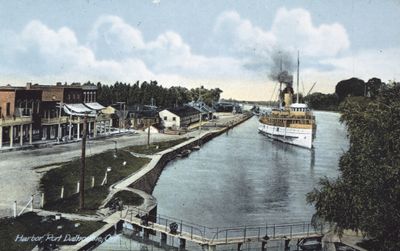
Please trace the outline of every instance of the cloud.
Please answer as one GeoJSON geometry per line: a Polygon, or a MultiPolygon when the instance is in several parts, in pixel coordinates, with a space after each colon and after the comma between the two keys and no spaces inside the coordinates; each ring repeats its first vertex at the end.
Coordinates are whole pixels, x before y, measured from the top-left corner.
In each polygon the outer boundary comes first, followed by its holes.
{"type": "Polygon", "coordinates": [[[263,68],[265,69],[271,66],[273,62],[273,55],[278,51],[285,51],[291,54],[295,55],[297,50],[300,50],[302,55],[306,57],[319,58],[330,56],[335,56],[349,48],[350,44],[347,33],[344,27],[338,23],[315,25],[312,21],[310,13],[303,9],[296,9],[288,10],[285,8],[281,8],[277,12],[269,29],[265,29],[256,26],[249,20],[243,18],[235,11],[231,11],[223,12],[217,19],[214,29],[215,40],[214,43],[219,45],[218,50],[230,54],[235,53],[243,57],[245,62],[244,67],[258,71],[263,68]]]}
{"type": "Polygon", "coordinates": [[[125,22],[121,18],[113,16],[101,16],[95,23],[90,33],[88,45],[95,52],[98,57],[106,59],[111,58],[135,58],[139,59],[147,66],[158,76],[174,75],[173,80],[179,75],[186,79],[197,79],[204,76],[224,78],[238,73],[245,74],[240,61],[231,57],[208,57],[192,53],[191,48],[183,39],[179,34],[171,30],[165,31],[152,40],[145,41],[140,30],[125,22]]]}
{"type": "Polygon", "coordinates": [[[146,79],[154,77],[154,75],[141,60],[134,58],[128,58],[120,60],[106,59],[99,60],[90,48],[79,43],[73,31],[66,27],[63,27],[57,30],[52,30],[39,21],[34,20],[28,23],[22,31],[18,34],[13,34],[13,37],[9,39],[8,43],[3,45],[9,53],[2,53],[5,57],[6,65],[9,75],[24,75],[30,78],[42,78],[65,81],[106,80],[110,80],[114,81],[118,80],[137,79],[146,79]],[[14,44],[9,43],[13,40],[14,44]]]}
{"type": "Polygon", "coordinates": [[[338,81],[351,76],[358,76],[365,79],[376,76],[386,80],[400,75],[399,70],[394,66],[399,65],[400,48],[387,49],[383,51],[364,50],[351,48],[347,32],[341,24],[335,23],[315,25],[309,12],[303,9],[292,9],[280,8],[272,19],[271,27],[258,27],[249,20],[242,17],[235,11],[227,11],[220,14],[217,19],[210,35],[214,48],[207,48],[203,53],[194,53],[191,47],[180,34],[173,30],[167,30],[151,38],[145,39],[140,29],[117,16],[106,15],[99,17],[93,24],[89,33],[80,42],[73,30],[68,27],[53,28],[37,20],[32,20],[20,31],[0,30],[0,67],[1,81],[17,79],[22,83],[30,81],[53,83],[59,81],[99,81],[110,83],[117,81],[133,82],[137,80],[146,80],[155,79],[164,84],[180,84],[190,87],[201,84],[219,86],[239,99],[245,92],[248,99],[252,94],[255,99],[267,99],[272,95],[263,89],[272,91],[274,85],[266,76],[272,65],[274,52],[284,50],[295,56],[298,48],[302,54],[301,75],[306,87],[317,81],[316,90],[331,92],[338,81]]]}
{"type": "Polygon", "coordinates": [[[300,50],[305,55],[315,57],[334,56],[343,51],[349,48],[350,44],[346,30],[340,23],[326,24],[322,24],[318,26],[313,24],[311,16],[309,12],[303,9],[297,9],[287,10],[285,7],[278,10],[270,31],[272,32],[276,38],[279,45],[285,48],[290,48],[293,50],[300,50]]]}

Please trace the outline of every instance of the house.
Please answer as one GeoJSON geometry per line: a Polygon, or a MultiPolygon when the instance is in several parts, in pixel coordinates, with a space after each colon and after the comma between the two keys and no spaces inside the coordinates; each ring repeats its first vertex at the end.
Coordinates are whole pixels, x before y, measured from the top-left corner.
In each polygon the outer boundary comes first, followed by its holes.
{"type": "Polygon", "coordinates": [[[118,118],[118,123],[113,124],[121,128],[127,128],[142,129],[150,125],[154,125],[159,123],[160,119],[158,115],[157,107],[148,105],[131,105],[125,106],[125,104],[115,104],[111,106],[115,109],[115,113],[118,118]]]}
{"type": "Polygon", "coordinates": [[[214,109],[210,107],[202,101],[193,101],[187,104],[187,105],[194,108],[200,112],[201,112],[202,116],[202,120],[211,120],[213,117],[213,113],[217,112],[214,109]]]}
{"type": "Polygon", "coordinates": [[[159,117],[160,115],[162,125],[166,128],[176,129],[185,128],[189,126],[190,124],[194,123],[199,122],[200,118],[200,111],[190,106],[183,106],[181,107],[171,108],[165,109],[159,112],[159,117]]]}
{"type": "Polygon", "coordinates": [[[238,113],[242,113],[242,109],[240,105],[228,102],[219,102],[215,104],[214,104],[213,108],[218,112],[227,112],[238,113]]]}

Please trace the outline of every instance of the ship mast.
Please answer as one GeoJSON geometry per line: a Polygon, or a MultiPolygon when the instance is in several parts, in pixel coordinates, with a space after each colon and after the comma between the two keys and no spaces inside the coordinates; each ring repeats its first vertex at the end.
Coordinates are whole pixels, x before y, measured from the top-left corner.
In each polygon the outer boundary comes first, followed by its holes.
{"type": "Polygon", "coordinates": [[[298,51],[297,66],[297,94],[296,103],[299,103],[299,63],[300,65],[299,60],[299,51],[298,51]]]}
{"type": "Polygon", "coordinates": [[[278,77],[279,81],[279,105],[279,109],[282,109],[282,76],[281,78],[282,74],[282,56],[280,53],[280,72],[278,77]]]}

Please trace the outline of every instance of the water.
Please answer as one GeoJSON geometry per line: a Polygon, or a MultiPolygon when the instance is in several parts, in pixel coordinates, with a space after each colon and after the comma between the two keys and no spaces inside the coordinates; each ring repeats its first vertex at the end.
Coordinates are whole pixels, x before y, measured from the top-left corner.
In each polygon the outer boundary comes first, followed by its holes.
{"type": "Polygon", "coordinates": [[[213,227],[244,225],[258,225],[266,223],[288,223],[300,221],[309,221],[314,211],[312,207],[306,203],[305,196],[317,185],[319,178],[324,176],[333,177],[338,176],[338,161],[343,151],[347,149],[348,143],[344,126],[339,123],[339,113],[317,112],[316,116],[318,128],[313,151],[270,140],[256,131],[258,121],[255,117],[223,135],[214,139],[205,145],[200,151],[192,153],[188,159],[172,161],[162,173],[153,193],[158,201],[158,213],[213,227]]]}
{"type": "Polygon", "coordinates": [[[162,173],[154,190],[153,195],[158,199],[158,213],[211,227],[289,223],[303,221],[309,221],[314,212],[314,208],[306,203],[305,197],[317,184],[319,179],[324,176],[335,178],[338,174],[338,161],[343,152],[347,150],[348,144],[345,127],[339,123],[339,114],[327,112],[315,112],[317,123],[317,132],[313,150],[305,149],[273,141],[262,135],[257,133],[257,118],[253,118],[237,127],[205,144],[200,151],[191,153],[188,158],[176,160],[169,163],[162,173]]]}

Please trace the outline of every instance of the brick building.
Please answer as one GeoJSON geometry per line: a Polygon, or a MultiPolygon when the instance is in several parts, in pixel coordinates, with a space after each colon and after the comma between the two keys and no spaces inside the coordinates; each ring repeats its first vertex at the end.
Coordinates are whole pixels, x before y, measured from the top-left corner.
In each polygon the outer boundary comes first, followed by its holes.
{"type": "Polygon", "coordinates": [[[18,87],[7,86],[5,87],[0,87],[0,147],[7,143],[12,148],[17,141],[21,146],[26,142],[32,143],[34,136],[38,136],[40,133],[40,125],[41,99],[42,92],[39,90],[34,90],[18,87]]]}
{"type": "Polygon", "coordinates": [[[110,132],[112,123],[111,116],[100,111],[105,108],[96,102],[97,90],[97,86],[89,85],[72,84],[42,85],[28,83],[25,87],[14,87],[10,86],[0,87],[0,147],[7,145],[13,147],[17,141],[22,145],[27,142],[31,145],[33,141],[42,140],[65,140],[81,139],[83,128],[83,117],[88,115],[88,137],[96,137],[98,133],[103,134],[110,132]]]}

